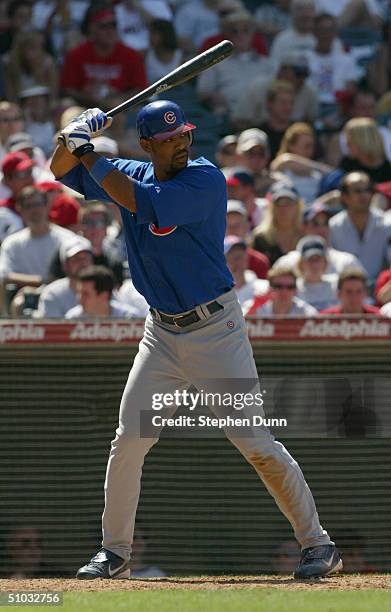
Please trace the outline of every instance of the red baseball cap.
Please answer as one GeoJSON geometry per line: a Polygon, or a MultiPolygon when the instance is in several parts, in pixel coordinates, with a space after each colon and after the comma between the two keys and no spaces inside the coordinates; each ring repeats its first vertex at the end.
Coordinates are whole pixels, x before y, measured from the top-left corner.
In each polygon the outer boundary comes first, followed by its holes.
{"type": "Polygon", "coordinates": [[[61,192],[63,191],[63,187],[61,183],[57,181],[53,181],[47,180],[49,181],[42,181],[37,183],[36,185],[42,192],[55,191],[61,192]]]}
{"type": "Polygon", "coordinates": [[[99,10],[92,14],[90,18],[90,23],[98,23],[110,21],[116,21],[116,13],[112,10],[109,8],[105,8],[100,10],[99,10]]]}
{"type": "Polygon", "coordinates": [[[51,208],[49,212],[49,217],[50,221],[62,227],[68,227],[77,224],[78,220],[78,214],[80,206],[76,199],[63,193],[60,193],[54,197],[51,208]]]}
{"type": "Polygon", "coordinates": [[[4,175],[10,175],[16,172],[21,172],[28,169],[32,168],[34,165],[34,161],[25,153],[21,151],[6,154],[2,161],[1,167],[4,175]]]}

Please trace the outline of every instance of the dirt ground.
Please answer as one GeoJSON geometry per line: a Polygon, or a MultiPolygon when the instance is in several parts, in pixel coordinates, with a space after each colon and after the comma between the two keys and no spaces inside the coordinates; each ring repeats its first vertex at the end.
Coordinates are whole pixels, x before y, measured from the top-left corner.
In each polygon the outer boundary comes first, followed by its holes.
{"type": "Polygon", "coordinates": [[[255,588],[276,588],[296,590],[306,589],[317,590],[347,590],[374,589],[391,590],[391,575],[368,574],[364,575],[341,575],[318,580],[296,581],[286,576],[230,576],[196,577],[169,577],[144,580],[103,580],[83,581],[71,579],[0,579],[0,591],[10,591],[14,590],[42,592],[49,591],[116,591],[181,589],[190,590],[209,590],[255,588]]]}

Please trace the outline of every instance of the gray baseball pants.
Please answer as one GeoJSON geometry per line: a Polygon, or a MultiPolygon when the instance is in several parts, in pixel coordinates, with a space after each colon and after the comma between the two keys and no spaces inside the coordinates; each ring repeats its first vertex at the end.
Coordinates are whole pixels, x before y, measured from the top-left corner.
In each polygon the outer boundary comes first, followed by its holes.
{"type": "MultiPolygon", "coordinates": [[[[112,444],[107,467],[105,486],[105,508],[102,519],[103,535],[103,547],[126,559],[130,558],[135,518],[139,498],[142,469],[145,456],[158,439],[158,434],[153,437],[141,437],[140,432],[140,411],[151,411],[152,393],[172,393],[188,389],[191,384],[208,392],[208,380],[212,383],[217,379],[247,379],[259,380],[244,319],[235,293],[232,289],[217,299],[225,308],[205,319],[205,309],[198,307],[198,312],[204,319],[185,328],[178,328],[158,322],[149,314],[145,326],[145,332],[127,382],[120,405],[119,426],[112,444]]],[[[291,523],[295,536],[302,548],[330,544],[330,538],[320,524],[314,500],[299,466],[281,443],[275,440],[266,427],[253,427],[245,437],[230,428],[225,430],[226,435],[254,468],[282,512],[291,523]]],[[[262,407],[245,408],[245,416],[252,414],[263,414],[262,407]]],[[[174,406],[164,416],[172,416],[178,407],[174,406]]]]}

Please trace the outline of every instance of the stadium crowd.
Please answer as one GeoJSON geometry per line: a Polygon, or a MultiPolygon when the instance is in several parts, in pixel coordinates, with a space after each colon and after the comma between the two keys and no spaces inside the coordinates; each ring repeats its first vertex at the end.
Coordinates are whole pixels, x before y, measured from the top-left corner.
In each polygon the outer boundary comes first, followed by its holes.
{"type": "MultiPolygon", "coordinates": [[[[58,131],[89,106],[108,110],[181,64],[184,60],[228,37],[236,46],[231,56],[182,87],[181,103],[190,120],[199,124],[195,133],[195,155],[203,154],[203,140],[227,179],[227,227],[224,250],[244,313],[249,316],[309,316],[345,314],[391,316],[391,0],[113,0],[109,2],[78,0],[4,0],[0,4],[0,314],[4,317],[145,317],[149,307],[132,284],[128,269],[120,217],[116,205],[87,200],[55,180],[49,169],[58,131]]],[[[95,149],[107,157],[145,158],[134,127],[134,113],[120,113],[105,134],[94,140],[95,149]]]]}

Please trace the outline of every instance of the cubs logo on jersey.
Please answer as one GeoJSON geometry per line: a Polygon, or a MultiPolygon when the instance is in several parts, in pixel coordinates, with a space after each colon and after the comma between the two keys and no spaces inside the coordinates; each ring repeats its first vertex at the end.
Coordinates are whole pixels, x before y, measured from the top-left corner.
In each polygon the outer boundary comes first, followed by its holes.
{"type": "Polygon", "coordinates": [[[170,234],[176,230],[178,226],[171,226],[163,228],[158,228],[154,223],[150,223],[152,224],[149,224],[149,231],[153,234],[157,236],[164,236],[170,234]]]}

